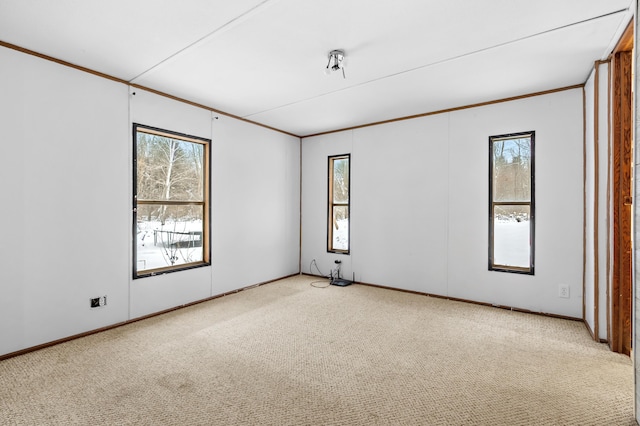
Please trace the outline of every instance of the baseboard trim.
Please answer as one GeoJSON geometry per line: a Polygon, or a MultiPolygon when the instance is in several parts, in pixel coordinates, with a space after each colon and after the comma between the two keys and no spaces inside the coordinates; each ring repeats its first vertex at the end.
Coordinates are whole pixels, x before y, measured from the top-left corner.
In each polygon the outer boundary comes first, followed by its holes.
{"type": "Polygon", "coordinates": [[[505,305],[501,305],[453,297],[421,292],[410,290],[401,289],[374,284],[358,282],[357,284],[399,291],[414,294],[427,296],[441,299],[454,301],[502,309],[516,312],[525,313],[543,316],[574,321],[584,322],[582,318],[567,316],[556,314],[537,311],[533,311],[521,308],[513,307],[505,305]]]}
{"type": "Polygon", "coordinates": [[[195,301],[146,315],[85,332],[30,347],[6,354],[0,356],[0,361],[15,357],[56,345],[95,334],[154,317],[195,305],[206,302],[246,290],[251,289],[281,280],[299,275],[299,273],[295,273],[289,275],[255,284],[217,295],[195,301]]]}
{"type": "MultiPolygon", "coordinates": [[[[357,284],[384,289],[393,290],[413,294],[427,296],[441,299],[480,305],[518,312],[544,316],[549,317],[574,321],[584,322],[582,318],[568,316],[551,313],[541,312],[528,310],[526,309],[477,301],[434,294],[398,288],[363,282],[354,281],[354,284],[357,284]]],[[[312,274],[303,273],[302,275],[306,275],[314,277],[320,277],[320,276],[312,274]]]]}
{"type": "MultiPolygon", "coordinates": [[[[355,281],[352,283],[378,288],[398,291],[413,294],[466,303],[490,307],[493,307],[505,310],[542,316],[574,321],[583,323],[591,337],[599,343],[608,344],[608,339],[596,338],[593,332],[586,321],[581,318],[562,315],[550,313],[533,311],[525,309],[512,307],[504,305],[500,305],[484,302],[475,301],[466,299],[452,297],[429,293],[415,291],[369,283],[355,281]]],[[[327,278],[319,275],[307,273],[302,273],[300,274],[312,277],[327,278]]]]}
{"type": "MultiPolygon", "coordinates": [[[[308,273],[296,273],[244,287],[217,295],[178,306],[118,323],[63,338],[6,354],[0,356],[1,361],[49,347],[116,328],[188,307],[247,290],[288,278],[300,275],[326,279],[324,276],[308,273]]],[[[585,326],[592,337],[595,336],[586,322],[581,318],[573,317],[550,313],[533,311],[525,309],[470,300],[417,291],[398,288],[363,282],[353,281],[354,284],[384,289],[454,301],[496,308],[518,312],[574,321],[582,322],[585,326]]],[[[608,343],[606,340],[598,339],[602,343],[608,343]]]]}

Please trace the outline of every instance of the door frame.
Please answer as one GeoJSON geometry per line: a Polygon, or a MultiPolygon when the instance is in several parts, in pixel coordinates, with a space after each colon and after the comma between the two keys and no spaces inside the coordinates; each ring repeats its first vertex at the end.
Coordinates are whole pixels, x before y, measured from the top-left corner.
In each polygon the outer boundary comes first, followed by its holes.
{"type": "Polygon", "coordinates": [[[632,273],[633,245],[632,241],[633,165],[633,95],[632,87],[633,65],[633,26],[631,22],[611,55],[611,151],[612,180],[611,195],[612,228],[610,267],[611,285],[608,294],[608,304],[610,311],[608,330],[609,345],[614,352],[630,355],[632,346],[632,305],[633,277],[632,273]]]}

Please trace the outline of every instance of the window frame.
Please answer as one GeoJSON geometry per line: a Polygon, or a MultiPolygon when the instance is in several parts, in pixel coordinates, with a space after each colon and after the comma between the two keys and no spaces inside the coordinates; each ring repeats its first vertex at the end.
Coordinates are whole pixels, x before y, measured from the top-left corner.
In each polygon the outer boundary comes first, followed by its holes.
{"type": "Polygon", "coordinates": [[[350,186],[351,180],[351,153],[329,156],[328,157],[328,195],[327,238],[327,252],[339,254],[350,254],[351,208],[350,202],[351,198],[351,190],[350,186]],[[343,159],[348,159],[348,182],[347,186],[348,196],[348,201],[345,203],[335,203],[333,199],[333,181],[334,175],[333,173],[335,160],[340,160],[343,159]],[[346,207],[348,212],[349,228],[347,234],[347,250],[333,248],[333,213],[335,207],[346,207]]]}
{"type": "Polygon", "coordinates": [[[211,266],[211,241],[210,237],[211,221],[210,191],[211,185],[211,139],[186,134],[137,123],[132,123],[133,145],[132,220],[132,278],[136,279],[203,267],[211,266]],[[139,132],[152,135],[170,138],[184,142],[195,143],[203,145],[203,162],[202,166],[203,178],[203,201],[153,200],[139,200],[137,196],[138,176],[138,160],[137,156],[138,140],[137,136],[139,132]],[[139,272],[137,268],[138,261],[137,248],[137,229],[138,205],[196,206],[202,206],[202,260],[178,265],[149,269],[139,272]]]}
{"type": "Polygon", "coordinates": [[[493,271],[513,273],[529,275],[534,275],[535,269],[535,131],[527,131],[493,136],[489,136],[489,171],[488,175],[489,189],[488,240],[488,270],[493,271]],[[494,184],[493,180],[494,174],[494,142],[517,139],[521,139],[529,137],[530,143],[530,197],[529,201],[516,201],[512,200],[502,201],[495,201],[493,192],[494,184]],[[530,242],[529,267],[524,267],[496,264],[494,260],[495,237],[494,226],[494,208],[501,205],[508,206],[529,206],[529,234],[530,242]]]}

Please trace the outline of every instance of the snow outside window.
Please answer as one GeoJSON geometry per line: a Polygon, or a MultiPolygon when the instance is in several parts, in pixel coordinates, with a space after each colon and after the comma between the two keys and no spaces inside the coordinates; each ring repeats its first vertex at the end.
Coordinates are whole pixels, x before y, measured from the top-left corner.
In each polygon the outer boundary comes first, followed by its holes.
{"type": "Polygon", "coordinates": [[[338,253],[349,253],[349,234],[350,188],[349,184],[350,172],[350,154],[336,156],[329,156],[329,180],[328,184],[329,188],[328,233],[328,251],[338,253]]]}
{"type": "Polygon", "coordinates": [[[490,162],[489,185],[489,270],[521,273],[534,275],[534,205],[534,146],[535,132],[531,132],[494,136],[489,137],[489,158],[490,162]]]}
{"type": "Polygon", "coordinates": [[[133,277],[137,278],[209,264],[209,205],[208,201],[209,175],[209,140],[134,124],[134,185],[133,214],[134,220],[133,277]]]}

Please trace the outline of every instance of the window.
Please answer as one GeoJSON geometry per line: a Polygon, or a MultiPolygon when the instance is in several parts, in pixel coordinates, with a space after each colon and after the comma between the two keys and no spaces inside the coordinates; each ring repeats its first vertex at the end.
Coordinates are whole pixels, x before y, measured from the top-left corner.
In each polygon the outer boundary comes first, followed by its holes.
{"type": "Polygon", "coordinates": [[[489,137],[489,159],[490,163],[489,182],[489,270],[521,273],[534,275],[534,265],[535,206],[534,197],[534,146],[535,132],[531,132],[494,136],[489,137]]]}
{"type": "Polygon", "coordinates": [[[328,186],[329,190],[328,231],[328,252],[349,254],[349,248],[350,189],[349,180],[350,182],[350,154],[336,156],[329,156],[329,181],[328,186]]]}
{"type": "Polygon", "coordinates": [[[208,265],[210,256],[209,235],[209,140],[145,126],[134,124],[133,129],[134,144],[133,193],[133,269],[133,277],[137,278],[201,266],[208,265]]]}

